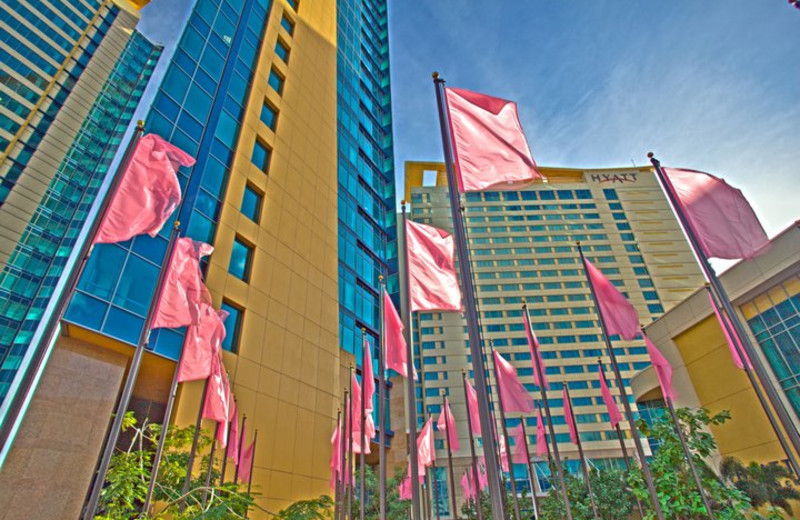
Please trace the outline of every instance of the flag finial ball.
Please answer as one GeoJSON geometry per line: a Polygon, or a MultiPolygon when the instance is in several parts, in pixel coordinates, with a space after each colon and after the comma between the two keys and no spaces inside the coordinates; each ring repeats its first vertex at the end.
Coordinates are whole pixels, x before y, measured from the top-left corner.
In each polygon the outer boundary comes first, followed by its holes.
{"type": "Polygon", "coordinates": [[[143,120],[139,120],[137,121],[137,125],[139,128],[143,128],[144,126],[144,122],[143,120]]]}
{"type": "Polygon", "coordinates": [[[402,200],[401,201],[401,205],[404,205],[402,206],[406,205],[406,200],[404,199],[402,200]]]}
{"type": "Polygon", "coordinates": [[[652,159],[654,157],[654,153],[652,152],[648,152],[647,155],[648,158],[652,159]]]}
{"type": "Polygon", "coordinates": [[[439,78],[439,74],[438,71],[434,71],[432,74],[432,78],[434,79],[438,79],[439,78]]]}

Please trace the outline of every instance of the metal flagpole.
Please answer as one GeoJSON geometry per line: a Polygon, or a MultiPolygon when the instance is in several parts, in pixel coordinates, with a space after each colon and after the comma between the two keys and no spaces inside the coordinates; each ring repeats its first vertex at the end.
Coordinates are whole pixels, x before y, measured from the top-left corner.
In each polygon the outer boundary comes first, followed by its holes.
{"type": "Polygon", "coordinates": [[[2,452],[22,418],[22,411],[30,393],[34,390],[37,380],[50,353],[50,349],[79,280],[84,271],[94,247],[94,240],[101,226],[108,208],[122,181],[137,145],[144,131],[144,122],[139,120],[109,187],[102,200],[96,216],[90,224],[89,230],[77,256],[77,264],[67,273],[63,274],[67,279],[62,292],[57,296],[58,300],[40,338],[39,342],[31,347],[35,349],[29,365],[11,402],[0,427],[0,452],[2,452]]]}
{"type": "MultiPolygon", "coordinates": [[[[258,434],[258,430],[256,429],[254,430],[253,445],[252,459],[251,461],[248,480],[247,493],[249,495],[251,494],[252,484],[252,479],[255,461],[255,456],[257,445],[256,443],[258,434]]],[[[245,512],[245,518],[248,518],[249,508],[245,512]]]]}
{"type": "Polygon", "coordinates": [[[360,520],[365,520],[365,499],[366,495],[365,476],[365,447],[367,442],[365,429],[366,427],[366,407],[365,403],[366,399],[365,389],[366,385],[366,381],[368,377],[373,377],[373,374],[366,374],[364,370],[364,361],[366,357],[367,340],[366,339],[366,329],[362,327],[362,362],[361,375],[362,373],[361,383],[362,393],[360,411],[360,482],[359,498],[360,504],[360,520]]]}
{"type": "MultiPolygon", "coordinates": [[[[223,454],[221,471],[220,478],[220,485],[221,487],[224,483],[227,466],[228,459],[227,452],[227,447],[223,454]]],[[[228,431],[226,437],[228,443],[232,442],[231,441],[232,426],[234,420],[238,421],[238,417],[232,417],[228,424],[228,431]]]]}
{"type": "Polygon", "coordinates": [[[406,302],[405,323],[405,329],[407,372],[406,382],[407,386],[409,435],[408,440],[408,448],[412,478],[410,483],[412,495],[412,506],[413,518],[417,520],[421,519],[420,499],[418,485],[415,479],[418,474],[418,467],[417,452],[415,444],[417,435],[416,394],[414,379],[414,360],[412,343],[410,295],[408,247],[406,241],[406,203],[402,200],[401,205],[402,209],[403,239],[405,251],[403,258],[405,274],[405,298],[406,302]]]}
{"type": "MultiPolygon", "coordinates": [[[[788,412],[764,365],[731,302],[730,298],[710,264],[705,254],[693,227],[687,217],[670,181],[663,171],[659,160],[650,152],[648,157],[653,165],[657,176],[683,228],[684,232],[713,291],[729,318],[731,324],[748,358],[759,381],[782,425],[795,453],[800,453],[800,434],[794,425],[788,412]]],[[[796,475],[800,477],[800,470],[795,459],[786,448],[787,455],[796,475]]],[[[780,430],[776,428],[775,432],[780,441],[782,434],[780,430]]],[[[769,406],[764,406],[765,412],[770,415],[769,406]]],[[[784,440],[780,443],[785,446],[784,440]]]]}
{"type": "MultiPolygon", "coordinates": [[[[627,448],[624,441],[624,436],[618,423],[614,427],[616,432],[627,473],[630,474],[631,470],[631,466],[627,448]]],[[[598,358],[598,371],[608,387],[608,383],[606,379],[601,358],[598,358]]],[[[644,510],[640,500],[635,494],[634,496],[640,516],[640,518],[644,519],[644,510]]]]}
{"type": "Polygon", "coordinates": [[[605,319],[601,310],[596,292],[586,268],[586,261],[579,241],[577,247],[586,276],[592,299],[598,315],[600,327],[620,395],[639,460],[656,515],[659,520],[664,520],[664,516],[654,484],[649,465],[646,458],[639,434],[628,399],[624,383],[609,336],[606,329],[605,319]]]}
{"type": "Polygon", "coordinates": [[[341,520],[347,519],[346,513],[347,491],[347,482],[350,476],[347,465],[347,449],[346,441],[348,433],[348,419],[350,411],[349,398],[348,390],[344,389],[342,429],[341,438],[341,448],[340,448],[342,473],[340,478],[341,482],[341,487],[340,498],[342,502],[339,509],[341,520]]]}
{"type": "Polygon", "coordinates": [[[178,220],[173,227],[156,284],[135,352],[130,364],[124,386],[117,406],[112,424],[107,434],[105,447],[92,486],[88,502],[83,515],[84,520],[90,520],[94,518],[111,460],[118,440],[125,414],[130,402],[145,350],[148,346],[152,323],[157,313],[163,289],[164,282],[169,270],[180,228],[178,220]]]}
{"type": "Polygon", "coordinates": [[[239,432],[239,438],[237,458],[238,462],[236,464],[236,470],[234,475],[234,479],[233,483],[238,485],[238,471],[244,447],[243,444],[245,439],[244,437],[246,429],[246,421],[247,417],[244,413],[243,416],[241,429],[239,432]]]}
{"type": "Polygon", "coordinates": [[[535,472],[535,466],[531,459],[530,453],[525,425],[525,419],[521,415],[520,420],[524,442],[524,446],[531,488],[532,501],[534,510],[534,517],[538,520],[540,513],[537,493],[538,479],[535,472]]]}
{"type": "MultiPolygon", "coordinates": [[[[433,78],[436,94],[447,174],[455,243],[457,253],[468,333],[470,354],[471,354],[479,412],[480,423],[485,445],[494,446],[492,422],[490,413],[484,361],[482,355],[474,288],[467,244],[456,175],[448,111],[446,105],[444,81],[437,73],[433,73],[433,78]]],[[[501,489],[498,457],[494,449],[484,450],[493,518],[499,520],[503,519],[503,493],[501,489]]]]}
{"type": "MultiPolygon", "coordinates": [[[[346,487],[347,495],[347,517],[352,519],[352,503],[354,491],[354,461],[353,438],[354,431],[353,426],[354,421],[353,414],[353,391],[352,378],[354,369],[353,364],[350,364],[349,375],[350,414],[348,414],[348,447],[347,466],[348,476],[351,476],[349,486],[346,487]]],[[[362,398],[363,401],[363,393],[362,398]]]]}
{"type": "Polygon", "coordinates": [[[494,346],[491,339],[489,342],[494,368],[494,374],[496,383],[501,423],[502,434],[505,441],[505,448],[509,469],[509,477],[511,485],[511,490],[513,505],[513,511],[517,520],[521,520],[520,512],[517,494],[516,484],[513,472],[513,464],[510,452],[511,448],[510,438],[508,432],[505,415],[502,392],[500,389],[500,384],[496,362],[494,362],[494,346]]]}
{"type": "Polygon", "coordinates": [[[385,281],[383,275],[379,275],[381,299],[379,310],[380,335],[379,342],[380,347],[378,356],[379,374],[379,427],[380,431],[379,446],[379,484],[380,506],[380,519],[386,518],[386,493],[387,477],[386,454],[386,416],[385,403],[386,399],[385,356],[385,335],[383,298],[385,293],[385,281]]]}
{"type": "MultiPolygon", "coordinates": [[[[195,456],[197,451],[202,425],[204,403],[206,399],[209,385],[209,379],[207,378],[204,385],[197,417],[191,446],[187,463],[187,469],[182,490],[182,496],[186,496],[189,492],[195,456]]],[[[179,510],[182,512],[185,506],[185,499],[181,499],[179,503],[179,510]]]]}
{"type": "Polygon", "coordinates": [[[681,444],[685,456],[696,484],[709,518],[712,520],[715,518],[705,490],[701,481],[691,452],[689,448],[680,422],[671,399],[667,396],[663,396],[665,400],[681,444]]]}
{"type": "MultiPolygon", "coordinates": [[[[539,362],[538,348],[535,341],[530,345],[534,351],[532,355],[533,364],[537,374],[541,398],[549,431],[556,468],[556,473],[561,493],[565,506],[565,513],[568,520],[573,520],[570,502],[567,492],[564,474],[557,442],[555,435],[549,404],[547,398],[544,382],[545,380],[543,368],[539,362]]],[[[526,300],[523,298],[522,310],[532,338],[533,337],[532,326],[529,314],[526,300]]]]}
{"type": "Polygon", "coordinates": [[[462,377],[466,408],[467,408],[467,427],[469,435],[469,439],[471,458],[471,463],[473,475],[473,481],[476,493],[475,499],[476,507],[477,520],[483,520],[481,505],[481,499],[482,493],[480,486],[478,472],[478,463],[476,455],[471,416],[469,410],[469,400],[467,386],[467,379],[466,372],[462,370],[462,377]]]}
{"type": "Polygon", "coordinates": [[[447,450],[450,491],[454,519],[458,520],[458,515],[457,510],[455,493],[456,493],[452,455],[452,448],[449,436],[457,434],[455,431],[450,432],[449,411],[449,401],[447,398],[444,390],[442,390],[442,398],[445,417],[445,423],[447,427],[445,437],[445,442],[447,450]]]}
{"type": "Polygon", "coordinates": [[[203,507],[205,507],[209,488],[211,483],[211,479],[214,463],[216,452],[216,447],[217,443],[216,439],[221,427],[220,423],[218,421],[215,426],[214,437],[212,441],[207,470],[205,480],[202,501],[203,507]]]}
{"type": "MultiPolygon", "coordinates": [[[[432,461],[431,470],[429,473],[429,482],[428,484],[432,494],[432,500],[431,509],[435,511],[436,520],[440,520],[439,501],[437,469],[435,455],[435,443],[433,442],[434,434],[432,429],[431,434],[431,441],[432,461]]],[[[433,424],[431,415],[429,412],[428,417],[432,424],[433,424]]]]}
{"type": "MultiPolygon", "coordinates": [[[[588,493],[592,510],[593,516],[595,520],[599,520],[598,512],[591,484],[589,468],[583,449],[574,412],[569,415],[571,415],[572,425],[576,434],[576,441],[584,477],[586,481],[588,493]]],[[[566,381],[564,387],[566,394],[566,398],[569,402],[570,409],[572,410],[571,399],[566,381]]]]}
{"type": "MultiPolygon", "coordinates": [[[[764,411],[781,446],[787,457],[789,464],[796,476],[800,476],[800,465],[797,459],[779,425],[771,406],[770,406],[764,393],[751,366],[747,363],[743,362],[743,368],[755,392],[761,406],[764,411]]],[[[738,334],[732,328],[731,324],[723,319],[721,325],[732,339],[732,347],[737,353],[742,361],[748,358],[737,342],[738,334]]],[[[720,315],[726,315],[720,308],[716,298],[708,283],[704,286],[711,298],[712,303],[716,308],[720,315]]]]}
{"type": "MultiPolygon", "coordinates": [[[[339,465],[340,471],[334,475],[334,514],[333,518],[336,520],[340,520],[340,478],[342,465],[339,465]]],[[[340,450],[343,441],[341,427],[341,409],[337,409],[337,417],[336,426],[339,439],[339,445],[333,447],[334,450],[340,450]]],[[[333,457],[339,457],[339,453],[334,453],[333,457]]]]}

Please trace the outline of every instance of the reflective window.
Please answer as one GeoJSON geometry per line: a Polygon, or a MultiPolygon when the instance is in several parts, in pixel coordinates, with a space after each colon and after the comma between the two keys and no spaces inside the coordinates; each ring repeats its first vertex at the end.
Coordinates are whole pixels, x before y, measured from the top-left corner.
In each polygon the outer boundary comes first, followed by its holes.
{"type": "Polygon", "coordinates": [[[275,51],[276,55],[278,55],[283,62],[288,63],[289,53],[289,49],[287,45],[283,43],[279,38],[276,44],[275,51]]]}
{"type": "Polygon", "coordinates": [[[289,33],[287,34],[293,35],[294,31],[295,25],[291,20],[284,15],[282,18],[281,22],[281,26],[289,33]]]}
{"type": "Polygon", "coordinates": [[[239,307],[224,299],[221,309],[229,313],[225,321],[226,335],[222,345],[222,349],[232,352],[237,352],[238,350],[244,311],[239,307]]]}
{"type": "Polygon", "coordinates": [[[255,222],[259,222],[261,209],[263,198],[263,194],[261,193],[249,184],[246,184],[241,205],[241,212],[251,220],[255,222]]]}
{"type": "Polygon", "coordinates": [[[254,146],[251,159],[253,163],[260,169],[266,173],[268,170],[270,157],[271,153],[268,147],[260,141],[256,139],[254,146]]]}
{"type": "Polygon", "coordinates": [[[265,102],[262,107],[260,116],[260,120],[268,127],[273,130],[275,130],[277,121],[278,111],[267,102],[265,102]]]}
{"type": "Polygon", "coordinates": [[[253,252],[254,250],[252,246],[244,242],[241,238],[237,236],[234,241],[229,265],[228,272],[245,282],[249,281],[250,272],[252,261],[253,252]]]}
{"type": "Polygon", "coordinates": [[[278,94],[282,93],[284,82],[284,78],[274,69],[272,69],[269,74],[268,83],[278,94]]]}

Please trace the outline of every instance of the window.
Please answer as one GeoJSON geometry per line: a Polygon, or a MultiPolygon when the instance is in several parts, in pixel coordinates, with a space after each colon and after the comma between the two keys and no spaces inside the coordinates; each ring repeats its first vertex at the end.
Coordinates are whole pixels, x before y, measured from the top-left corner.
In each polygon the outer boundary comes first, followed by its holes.
{"type": "Polygon", "coordinates": [[[285,13],[281,21],[281,26],[286,30],[289,35],[293,35],[295,27],[295,25],[287,16],[286,18],[285,13]]]}
{"type": "Polygon", "coordinates": [[[295,12],[297,12],[299,4],[299,1],[297,0],[287,0],[287,2],[292,8],[295,12]]]}
{"type": "Polygon", "coordinates": [[[273,68],[270,72],[268,80],[268,84],[279,94],[282,94],[282,91],[285,79],[273,68]]]}
{"type": "Polygon", "coordinates": [[[252,162],[260,169],[266,173],[268,170],[271,152],[269,148],[263,143],[258,138],[255,142],[251,158],[252,162]]]}
{"type": "Polygon", "coordinates": [[[278,39],[276,43],[275,52],[278,56],[284,63],[288,63],[289,53],[289,47],[285,44],[279,39],[278,39]]]}
{"type": "Polygon", "coordinates": [[[245,188],[241,205],[241,212],[251,220],[258,223],[260,219],[261,208],[263,199],[263,194],[261,193],[248,183],[245,188]]]}
{"type": "Polygon", "coordinates": [[[234,240],[228,271],[229,273],[246,282],[249,281],[250,272],[254,248],[250,245],[244,242],[238,235],[234,240]]]}
{"type": "Polygon", "coordinates": [[[265,102],[262,107],[260,116],[260,120],[268,127],[273,130],[275,130],[277,121],[278,111],[267,102],[265,102]]]}
{"type": "Polygon", "coordinates": [[[239,342],[240,338],[244,312],[241,308],[226,300],[222,301],[221,309],[229,313],[225,321],[226,335],[222,344],[222,349],[232,352],[238,352],[239,342]]]}

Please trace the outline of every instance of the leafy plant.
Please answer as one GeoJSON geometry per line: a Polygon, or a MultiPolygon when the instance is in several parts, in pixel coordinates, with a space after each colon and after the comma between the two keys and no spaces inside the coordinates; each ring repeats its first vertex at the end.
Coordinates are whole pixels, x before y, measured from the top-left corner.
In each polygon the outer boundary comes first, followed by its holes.
{"type": "MultiPolygon", "coordinates": [[[[626,481],[627,472],[616,469],[592,469],[590,473],[592,489],[600,518],[607,520],[627,520],[634,509],[635,501],[626,481]]],[[[567,494],[569,500],[574,520],[590,520],[594,518],[587,487],[582,477],[568,472],[565,467],[567,494]]],[[[539,503],[542,511],[542,519],[560,519],[564,506],[559,494],[554,490],[539,503]]]]}
{"type": "Polygon", "coordinates": [[[279,512],[275,517],[282,520],[326,520],[332,518],[334,502],[330,496],[323,495],[315,499],[297,501],[279,512]]]}
{"type": "Polygon", "coordinates": [[[745,465],[739,460],[733,457],[725,457],[722,461],[720,467],[720,475],[724,481],[733,485],[747,495],[754,507],[760,507],[767,504],[784,509],[789,515],[793,516],[793,511],[789,501],[800,499],[800,492],[794,487],[797,483],[792,476],[792,472],[785,466],[776,462],[765,464],[759,464],[755,462],[745,465]]]}

